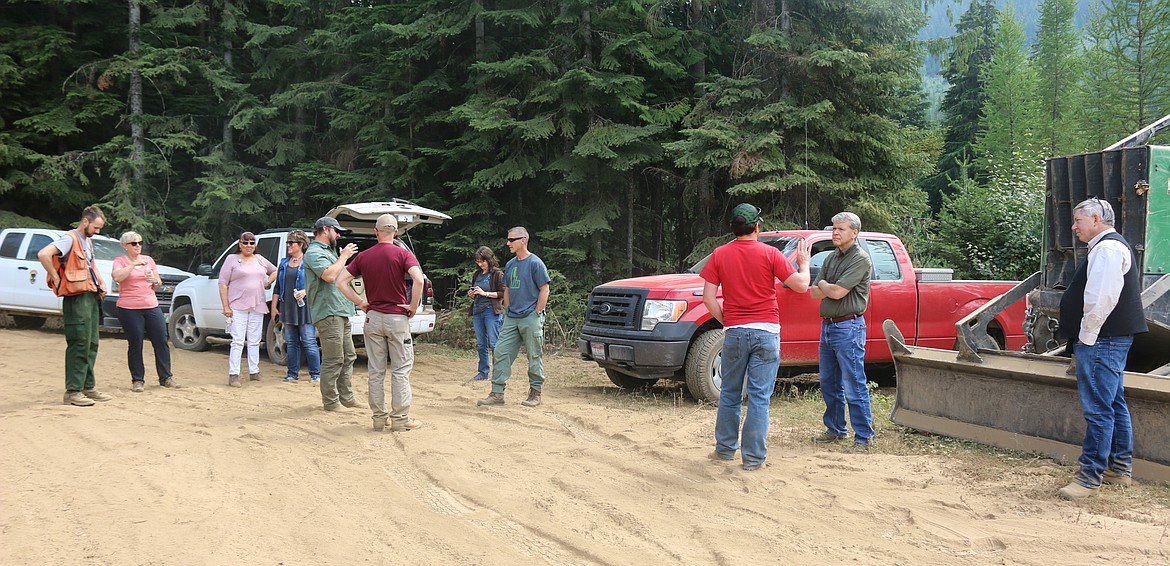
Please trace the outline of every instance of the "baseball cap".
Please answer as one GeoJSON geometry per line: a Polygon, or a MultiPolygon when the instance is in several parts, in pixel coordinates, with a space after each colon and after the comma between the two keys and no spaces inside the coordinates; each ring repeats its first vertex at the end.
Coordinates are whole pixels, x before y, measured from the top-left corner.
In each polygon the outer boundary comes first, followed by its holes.
{"type": "Polygon", "coordinates": [[[318,218],[314,225],[314,231],[318,232],[325,228],[333,228],[340,232],[349,232],[350,230],[342,227],[336,219],[328,216],[318,218]]]}
{"type": "Polygon", "coordinates": [[[761,209],[748,203],[741,203],[734,208],[731,213],[731,219],[733,220],[737,217],[742,217],[747,224],[757,224],[761,219],[761,209]]]}
{"type": "Polygon", "coordinates": [[[388,227],[392,227],[396,231],[398,227],[397,220],[393,214],[386,213],[378,217],[375,226],[376,230],[381,231],[388,227]]]}

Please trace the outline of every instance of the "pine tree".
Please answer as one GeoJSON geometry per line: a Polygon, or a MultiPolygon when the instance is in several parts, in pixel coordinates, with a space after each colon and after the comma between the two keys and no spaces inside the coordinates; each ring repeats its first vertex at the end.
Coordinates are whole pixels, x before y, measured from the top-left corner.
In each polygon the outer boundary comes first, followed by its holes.
{"type": "Polygon", "coordinates": [[[1043,0],[1040,6],[1039,26],[1033,48],[1033,64],[1036,70],[1038,83],[1037,98],[1041,119],[1038,126],[1037,138],[1042,156],[1068,155],[1084,149],[1077,117],[1080,104],[1077,94],[1082,72],[1082,59],[1077,49],[1080,35],[1074,24],[1074,18],[1078,5],[1077,0],[1043,0]]]}
{"type": "Polygon", "coordinates": [[[981,77],[986,98],[982,112],[981,129],[973,146],[981,170],[988,171],[998,164],[1007,176],[1026,173],[1014,169],[1013,165],[1019,163],[1030,173],[1042,162],[1040,143],[1036,136],[1040,121],[1036,102],[1037,82],[1035,73],[1025,54],[1025,39],[1022,27],[1017,21],[1013,9],[1009,7],[1002,12],[992,59],[983,69],[981,77]]]}

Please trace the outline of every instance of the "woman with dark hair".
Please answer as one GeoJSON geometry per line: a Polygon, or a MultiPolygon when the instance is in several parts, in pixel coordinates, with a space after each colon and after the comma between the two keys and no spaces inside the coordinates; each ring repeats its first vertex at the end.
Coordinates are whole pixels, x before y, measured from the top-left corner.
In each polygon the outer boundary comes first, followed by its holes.
{"type": "Polygon", "coordinates": [[[309,308],[305,300],[307,294],[303,260],[304,252],[308,248],[309,238],[303,230],[293,230],[286,238],[287,255],[280,263],[277,270],[276,286],[272,297],[271,312],[272,323],[276,323],[278,315],[282,324],[287,356],[287,375],[283,381],[288,382],[297,382],[299,378],[301,351],[305,352],[308,362],[308,372],[312,383],[319,383],[321,368],[320,354],[309,308]]]}
{"type": "Polygon", "coordinates": [[[496,344],[501,325],[503,310],[502,302],[504,289],[503,274],[493,251],[489,247],[481,246],[473,256],[478,268],[473,275],[473,282],[468,294],[473,300],[470,310],[476,335],[479,358],[478,371],[473,380],[480,381],[489,379],[491,369],[489,360],[496,344]]]}
{"type": "Polygon", "coordinates": [[[117,311],[128,345],[128,364],[132,379],[132,392],[144,391],[145,371],[143,359],[144,336],[149,336],[154,352],[155,367],[161,387],[180,388],[172,375],[166,323],[155,292],[162,285],[157,266],[150,256],[143,254],[143,237],[136,232],[128,231],[121,236],[120,242],[127,254],[114,259],[111,276],[119,285],[119,295],[116,305],[117,311]]]}
{"type": "Polygon", "coordinates": [[[239,240],[239,253],[229,255],[221,268],[219,276],[219,294],[232,339],[229,356],[228,386],[238,387],[242,385],[239,374],[241,358],[246,342],[250,381],[260,381],[259,348],[263,326],[263,315],[268,312],[265,290],[275,280],[277,268],[261,255],[255,253],[257,238],[252,232],[243,232],[239,240]]]}

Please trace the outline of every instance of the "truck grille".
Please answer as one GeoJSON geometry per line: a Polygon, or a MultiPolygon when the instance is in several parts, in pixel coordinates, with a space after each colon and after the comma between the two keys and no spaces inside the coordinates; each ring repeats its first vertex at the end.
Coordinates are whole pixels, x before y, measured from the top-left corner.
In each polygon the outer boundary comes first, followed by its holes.
{"type": "Polygon", "coordinates": [[[607,288],[598,286],[590,295],[587,306],[585,321],[586,325],[592,325],[602,327],[635,329],[640,322],[642,308],[646,293],[646,289],[607,288]]]}

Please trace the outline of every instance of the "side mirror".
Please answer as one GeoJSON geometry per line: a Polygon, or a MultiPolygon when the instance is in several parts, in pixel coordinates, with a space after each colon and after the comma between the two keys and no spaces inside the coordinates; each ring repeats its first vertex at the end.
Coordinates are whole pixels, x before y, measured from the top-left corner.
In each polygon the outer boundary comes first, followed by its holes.
{"type": "Polygon", "coordinates": [[[202,276],[210,276],[212,273],[212,265],[208,264],[200,264],[196,270],[196,274],[202,276]]]}
{"type": "Polygon", "coordinates": [[[821,269],[821,265],[811,266],[810,264],[810,285],[812,281],[816,281],[817,278],[821,269]]]}

